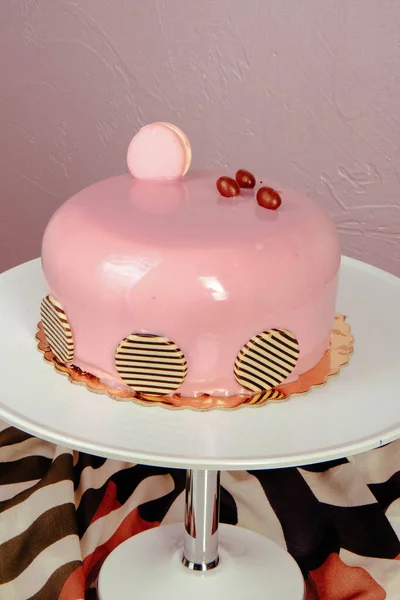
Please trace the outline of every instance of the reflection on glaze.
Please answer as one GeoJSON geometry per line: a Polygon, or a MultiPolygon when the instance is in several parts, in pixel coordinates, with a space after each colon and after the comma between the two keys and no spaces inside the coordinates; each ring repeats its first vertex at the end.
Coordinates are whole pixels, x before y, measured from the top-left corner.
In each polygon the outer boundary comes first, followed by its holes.
{"type": "Polygon", "coordinates": [[[144,256],[136,256],[135,258],[115,256],[111,256],[101,265],[102,273],[102,277],[111,285],[135,285],[158,265],[160,261],[144,256]]]}
{"type": "Polygon", "coordinates": [[[217,301],[222,301],[228,299],[228,294],[221,283],[215,276],[200,276],[199,279],[203,284],[205,288],[211,292],[211,296],[217,301]]]}
{"type": "Polygon", "coordinates": [[[132,180],[130,185],[129,194],[129,199],[132,206],[144,212],[154,215],[164,215],[177,212],[181,203],[185,202],[186,196],[186,187],[184,182],[169,182],[132,180]]]}

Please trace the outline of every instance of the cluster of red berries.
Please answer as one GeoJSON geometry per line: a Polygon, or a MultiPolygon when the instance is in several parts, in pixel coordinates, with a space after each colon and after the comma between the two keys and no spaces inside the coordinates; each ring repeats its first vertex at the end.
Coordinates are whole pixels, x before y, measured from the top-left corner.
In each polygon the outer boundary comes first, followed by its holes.
{"type": "MultiPolygon", "coordinates": [[[[256,180],[253,174],[246,170],[241,169],[236,172],[235,179],[225,176],[221,177],[217,180],[216,185],[219,193],[225,197],[234,197],[240,194],[240,189],[253,189],[256,184],[256,180]]],[[[278,192],[272,188],[265,186],[258,188],[256,196],[258,204],[264,208],[271,210],[276,210],[281,204],[282,200],[278,192]]]]}

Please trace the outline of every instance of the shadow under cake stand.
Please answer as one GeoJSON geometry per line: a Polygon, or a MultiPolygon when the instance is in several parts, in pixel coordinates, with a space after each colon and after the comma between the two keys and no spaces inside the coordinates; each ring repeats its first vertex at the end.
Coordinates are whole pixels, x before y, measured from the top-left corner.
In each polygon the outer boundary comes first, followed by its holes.
{"type": "Polygon", "coordinates": [[[348,317],[355,340],[355,351],[348,366],[325,385],[281,403],[268,404],[259,408],[244,407],[237,410],[200,412],[188,410],[169,410],[160,406],[144,407],[128,402],[117,402],[104,395],[91,394],[84,388],[73,385],[44,362],[36,347],[35,333],[40,303],[45,291],[39,260],[24,264],[0,275],[0,317],[2,380],[0,396],[0,419],[40,438],[81,451],[128,462],[187,469],[185,525],[171,525],[147,531],[129,539],[116,548],[105,561],[99,576],[100,600],[125,600],[135,597],[141,600],[229,597],[233,600],[246,600],[250,596],[280,600],[302,600],[304,595],[303,578],[295,562],[288,553],[264,537],[239,527],[219,525],[219,470],[266,469],[309,464],[351,455],[383,445],[400,437],[400,378],[398,337],[400,330],[400,279],[363,263],[344,257],[342,262],[337,310],[348,317]]]}

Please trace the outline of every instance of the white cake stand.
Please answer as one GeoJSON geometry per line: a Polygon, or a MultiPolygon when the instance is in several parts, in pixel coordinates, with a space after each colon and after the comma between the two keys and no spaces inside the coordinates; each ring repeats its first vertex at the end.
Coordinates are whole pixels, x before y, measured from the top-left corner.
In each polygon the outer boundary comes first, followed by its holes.
{"type": "Polygon", "coordinates": [[[400,437],[400,379],[398,334],[400,330],[400,279],[360,262],[343,258],[337,310],[348,316],[355,339],[355,353],[347,367],[326,385],[284,403],[229,411],[198,412],[169,410],[158,406],[146,408],[130,403],[120,403],[71,384],[43,362],[34,338],[44,286],[38,260],[22,265],[0,276],[0,359],[2,366],[2,388],[0,394],[0,418],[40,438],[86,452],[130,462],[189,469],[187,478],[185,527],[172,525],[148,531],[123,542],[107,559],[100,573],[99,590],[101,600],[123,600],[134,597],[143,600],[228,597],[233,600],[246,599],[250,596],[280,600],[303,600],[304,588],[301,573],[292,558],[275,544],[256,534],[237,527],[218,526],[219,470],[241,470],[294,466],[333,459],[372,449],[400,437]]]}

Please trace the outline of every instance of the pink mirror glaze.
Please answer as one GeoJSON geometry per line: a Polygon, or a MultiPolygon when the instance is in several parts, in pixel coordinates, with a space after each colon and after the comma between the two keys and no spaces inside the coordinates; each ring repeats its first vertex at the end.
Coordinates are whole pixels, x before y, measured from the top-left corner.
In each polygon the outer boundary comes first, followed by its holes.
{"type": "Polygon", "coordinates": [[[127,175],[108,179],[83,190],[66,202],[53,216],[45,232],[42,251],[43,267],[49,293],[61,304],[71,324],[75,348],[74,364],[112,385],[125,387],[114,366],[115,351],[122,339],[133,332],[159,334],[171,339],[182,349],[188,363],[188,375],[178,392],[188,396],[203,393],[230,395],[243,391],[235,380],[233,369],[237,353],[250,338],[264,330],[275,328],[289,329],[300,343],[300,356],[289,381],[313,367],[321,358],[329,343],[334,314],[340,255],[339,241],[334,225],[319,206],[311,200],[262,178],[263,184],[281,190],[282,206],[276,211],[269,211],[257,205],[254,190],[244,192],[236,198],[222,198],[215,188],[220,172],[194,172],[179,181],[138,181],[127,175]]]}

